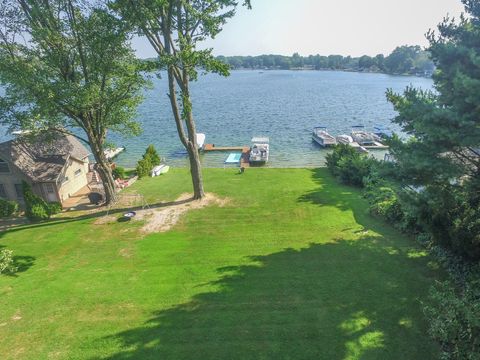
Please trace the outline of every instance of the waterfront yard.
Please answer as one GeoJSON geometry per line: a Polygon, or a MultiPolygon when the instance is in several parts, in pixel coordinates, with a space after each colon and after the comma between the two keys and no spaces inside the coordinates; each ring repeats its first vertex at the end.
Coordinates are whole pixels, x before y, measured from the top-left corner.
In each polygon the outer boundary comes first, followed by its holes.
{"type": "MultiPolygon", "coordinates": [[[[436,346],[428,339],[420,302],[426,300],[429,287],[439,275],[434,262],[409,239],[368,214],[367,205],[358,190],[337,184],[324,169],[248,169],[243,175],[232,169],[206,169],[205,174],[206,190],[228,200],[224,206],[214,205],[186,213],[169,232],[142,234],[142,222],[100,224],[97,215],[78,217],[71,213],[47,223],[26,226],[0,234],[0,245],[13,250],[21,267],[17,276],[0,276],[0,358],[6,359],[434,359],[438,357],[436,346]]],[[[166,176],[138,181],[131,190],[141,192],[150,204],[174,200],[191,188],[187,169],[174,169],[166,176]]]]}

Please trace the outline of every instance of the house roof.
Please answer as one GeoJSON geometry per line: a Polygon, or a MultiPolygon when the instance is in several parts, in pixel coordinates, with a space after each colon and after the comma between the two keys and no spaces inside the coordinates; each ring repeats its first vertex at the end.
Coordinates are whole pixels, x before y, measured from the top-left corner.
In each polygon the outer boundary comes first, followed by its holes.
{"type": "Polygon", "coordinates": [[[31,180],[35,182],[52,182],[57,180],[69,158],[74,158],[78,160],[84,160],[89,154],[87,148],[77,139],[70,135],[61,134],[53,136],[37,136],[34,140],[21,137],[6,142],[0,143],[0,158],[12,164],[17,168],[31,180]]]}

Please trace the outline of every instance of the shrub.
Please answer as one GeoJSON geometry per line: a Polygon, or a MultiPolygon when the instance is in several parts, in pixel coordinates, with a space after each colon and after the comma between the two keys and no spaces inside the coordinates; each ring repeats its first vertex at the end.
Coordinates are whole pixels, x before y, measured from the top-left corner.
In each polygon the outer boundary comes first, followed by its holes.
{"type": "Polygon", "coordinates": [[[136,171],[139,178],[148,177],[153,167],[149,159],[150,158],[145,158],[137,162],[137,164],[136,171]]]}
{"type": "Polygon", "coordinates": [[[12,215],[18,211],[18,205],[19,204],[14,201],[10,201],[0,198],[0,218],[4,218],[12,216],[12,215]]]}
{"type": "Polygon", "coordinates": [[[124,168],[119,166],[116,166],[112,171],[112,176],[113,174],[114,179],[125,179],[126,177],[126,172],[124,168]]]}
{"type": "Polygon", "coordinates": [[[360,153],[351,146],[344,144],[340,144],[334,147],[333,152],[327,155],[326,159],[327,163],[327,167],[333,175],[337,177],[342,183],[362,187],[363,185],[363,178],[369,175],[375,162],[375,160],[360,153]]]}
{"type": "Polygon", "coordinates": [[[429,330],[430,335],[440,343],[442,351],[441,358],[446,359],[471,360],[480,358],[480,282],[475,282],[467,283],[462,290],[456,289],[454,285],[450,282],[443,282],[431,288],[430,295],[431,303],[424,307],[424,311],[430,323],[429,330]]]}
{"type": "Polygon", "coordinates": [[[160,165],[161,161],[160,157],[155,148],[154,145],[149,145],[146,150],[144,156],[143,154],[143,159],[149,159],[151,164],[152,164],[152,168],[156,166],[160,165]]]}
{"type": "Polygon", "coordinates": [[[48,206],[48,211],[49,215],[54,215],[62,212],[63,208],[60,202],[51,202],[47,204],[48,206]]]}
{"type": "Polygon", "coordinates": [[[28,219],[32,221],[45,220],[50,217],[49,206],[42,198],[34,194],[29,184],[24,181],[22,183],[22,187],[25,204],[25,214],[28,219]]]}
{"type": "Polygon", "coordinates": [[[1,251],[0,249],[0,274],[6,274],[13,273],[17,271],[17,269],[14,263],[13,254],[14,253],[10,250],[6,249],[2,249],[1,251]]]}

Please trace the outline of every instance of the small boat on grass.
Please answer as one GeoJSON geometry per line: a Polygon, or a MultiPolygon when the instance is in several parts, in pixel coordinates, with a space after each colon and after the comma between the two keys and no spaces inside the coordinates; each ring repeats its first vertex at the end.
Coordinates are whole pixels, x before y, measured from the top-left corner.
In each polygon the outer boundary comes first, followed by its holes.
{"type": "Polygon", "coordinates": [[[326,127],[322,126],[318,126],[313,129],[312,135],[312,139],[322,147],[326,147],[333,146],[337,144],[335,137],[329,134],[326,127]]]}
{"type": "Polygon", "coordinates": [[[261,165],[267,163],[269,158],[269,137],[255,137],[251,139],[252,145],[250,151],[249,160],[250,164],[254,165],[256,164],[261,165]]]}
{"type": "Polygon", "coordinates": [[[151,174],[152,177],[158,176],[167,173],[169,170],[169,166],[165,164],[161,164],[161,165],[156,166],[152,169],[151,174]]]}

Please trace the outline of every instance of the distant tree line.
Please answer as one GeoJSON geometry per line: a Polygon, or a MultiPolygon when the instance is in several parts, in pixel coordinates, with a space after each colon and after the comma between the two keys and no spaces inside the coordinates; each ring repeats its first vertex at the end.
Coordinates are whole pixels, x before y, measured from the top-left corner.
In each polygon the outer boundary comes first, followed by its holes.
{"type": "Polygon", "coordinates": [[[318,55],[302,56],[296,53],[291,56],[275,55],[245,56],[218,56],[217,59],[229,64],[232,69],[285,69],[338,70],[368,72],[375,72],[393,74],[403,74],[429,76],[433,73],[434,65],[428,52],[423,50],[420,46],[399,46],[390,55],[386,56],[380,54],[373,57],[365,55],[360,57],[356,57],[337,55],[324,56],[318,55]]]}

